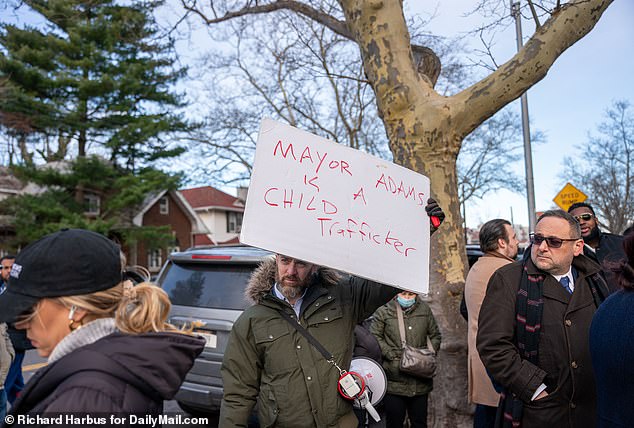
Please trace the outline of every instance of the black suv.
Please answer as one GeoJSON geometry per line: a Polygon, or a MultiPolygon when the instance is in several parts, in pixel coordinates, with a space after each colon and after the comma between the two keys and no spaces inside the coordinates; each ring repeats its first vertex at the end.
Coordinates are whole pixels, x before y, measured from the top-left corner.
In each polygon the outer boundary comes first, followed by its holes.
{"type": "Polygon", "coordinates": [[[218,412],[223,393],[220,369],[229,334],[234,323],[244,309],[250,305],[244,296],[245,287],[253,271],[265,258],[274,256],[269,251],[247,246],[220,246],[208,248],[197,248],[171,254],[168,260],[158,276],[158,283],[168,294],[173,305],[170,315],[170,322],[178,326],[186,324],[194,325],[196,334],[203,336],[207,341],[207,345],[202,353],[196,360],[175,398],[183,410],[195,415],[200,415],[218,412]]]}
{"type": "Polygon", "coordinates": [[[468,265],[470,269],[480,257],[484,254],[480,248],[479,244],[466,244],[466,255],[467,253],[468,265]]]}

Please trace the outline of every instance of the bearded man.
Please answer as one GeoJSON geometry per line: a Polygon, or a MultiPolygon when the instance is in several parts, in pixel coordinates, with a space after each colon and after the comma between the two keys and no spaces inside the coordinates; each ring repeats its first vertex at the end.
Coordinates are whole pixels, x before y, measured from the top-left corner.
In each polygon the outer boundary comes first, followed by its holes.
{"type": "MultiPolygon", "coordinates": [[[[245,427],[257,400],[259,426],[271,427],[316,428],[326,427],[357,428],[358,422],[351,401],[343,398],[338,392],[338,381],[341,375],[336,366],[347,369],[352,357],[354,327],[371,315],[377,308],[391,300],[400,290],[393,287],[352,276],[343,276],[334,270],[281,254],[277,255],[261,264],[251,277],[245,294],[256,303],[244,311],[233,326],[226,349],[221,370],[224,391],[218,427],[245,427]],[[333,357],[327,359],[305,336],[289,323],[298,323],[333,357]]],[[[444,214],[434,199],[429,199],[426,208],[428,216],[444,220],[444,214]]],[[[436,230],[432,223],[431,232],[436,230]]]]}
{"type": "Polygon", "coordinates": [[[485,296],[488,282],[495,271],[501,267],[513,262],[517,256],[519,242],[515,232],[510,222],[503,219],[494,219],[485,223],[480,230],[479,235],[480,247],[484,255],[478,259],[469,271],[465,283],[465,300],[468,312],[468,400],[476,405],[473,428],[490,428],[494,427],[495,418],[500,397],[482,363],[476,348],[476,339],[480,309],[485,296]]]}

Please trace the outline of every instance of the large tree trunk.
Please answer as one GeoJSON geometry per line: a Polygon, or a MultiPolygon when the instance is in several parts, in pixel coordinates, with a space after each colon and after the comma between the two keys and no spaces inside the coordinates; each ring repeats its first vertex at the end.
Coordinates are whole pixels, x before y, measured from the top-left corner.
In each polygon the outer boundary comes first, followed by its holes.
{"type": "Polygon", "coordinates": [[[359,0],[343,2],[347,20],[360,45],[366,72],[377,96],[379,110],[384,120],[395,162],[430,177],[432,194],[443,208],[447,216],[443,225],[432,239],[429,302],[443,335],[441,350],[439,354],[439,368],[431,400],[430,415],[432,426],[465,427],[471,424],[471,408],[467,402],[466,373],[466,322],[460,317],[458,308],[466,271],[465,246],[461,224],[457,182],[456,161],[462,137],[455,134],[459,130],[452,126],[451,105],[434,91],[427,79],[422,79],[412,58],[407,31],[400,1],[371,2],[359,0]]]}
{"type": "Polygon", "coordinates": [[[375,91],[378,108],[384,122],[395,162],[430,177],[431,191],[448,216],[432,240],[430,279],[430,304],[440,326],[443,338],[439,361],[439,372],[436,378],[430,411],[433,426],[470,427],[472,409],[467,401],[466,324],[458,310],[466,272],[465,242],[461,224],[456,168],[456,160],[463,138],[484,121],[546,75],[550,66],[563,51],[591,30],[611,0],[579,0],[568,3],[547,21],[516,56],[482,81],[452,97],[443,97],[434,91],[430,77],[420,75],[413,58],[401,0],[340,0],[350,32],[360,48],[365,71],[375,91]]]}

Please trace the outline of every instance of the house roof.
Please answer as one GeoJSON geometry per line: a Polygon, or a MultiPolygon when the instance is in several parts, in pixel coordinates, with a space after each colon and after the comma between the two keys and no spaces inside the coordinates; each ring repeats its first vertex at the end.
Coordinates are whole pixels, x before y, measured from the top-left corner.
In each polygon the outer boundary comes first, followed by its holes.
{"type": "Polygon", "coordinates": [[[244,211],[244,202],[240,199],[215,188],[210,186],[205,186],[201,187],[180,190],[180,192],[187,201],[195,210],[216,209],[222,209],[234,211],[244,211]]]}
{"type": "Polygon", "coordinates": [[[163,190],[159,192],[147,195],[140,208],[133,219],[133,225],[141,226],[143,222],[143,217],[148,210],[157,203],[160,198],[167,194],[171,195],[173,200],[179,205],[192,224],[192,233],[200,233],[206,231],[207,229],[204,224],[188,203],[178,191],[173,191],[163,190]]]}
{"type": "Polygon", "coordinates": [[[202,246],[217,245],[217,243],[211,239],[210,234],[204,234],[200,233],[202,234],[194,234],[194,246],[202,246]]]}
{"type": "Polygon", "coordinates": [[[240,242],[239,237],[235,237],[226,241],[220,242],[219,241],[218,245],[238,244],[240,244],[240,242]]]}
{"type": "Polygon", "coordinates": [[[194,234],[194,247],[199,246],[208,246],[229,245],[233,245],[240,244],[239,237],[234,237],[228,240],[221,242],[217,242],[212,239],[211,234],[194,234]]]}

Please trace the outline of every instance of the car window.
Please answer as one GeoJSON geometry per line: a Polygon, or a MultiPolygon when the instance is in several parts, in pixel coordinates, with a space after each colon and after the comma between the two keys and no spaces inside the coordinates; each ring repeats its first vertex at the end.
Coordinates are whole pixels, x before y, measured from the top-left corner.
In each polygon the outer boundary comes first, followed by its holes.
{"type": "Polygon", "coordinates": [[[252,305],[244,296],[244,289],[256,265],[240,264],[225,265],[219,264],[172,264],[162,281],[162,287],[169,296],[173,305],[179,305],[211,308],[243,310],[252,305]]]}

